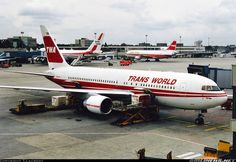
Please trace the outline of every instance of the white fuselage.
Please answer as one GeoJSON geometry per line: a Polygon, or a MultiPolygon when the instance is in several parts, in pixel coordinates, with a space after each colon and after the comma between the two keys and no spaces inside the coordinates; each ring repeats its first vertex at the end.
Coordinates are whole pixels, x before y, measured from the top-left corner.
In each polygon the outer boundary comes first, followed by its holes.
{"type": "Polygon", "coordinates": [[[165,72],[150,71],[134,70],[112,69],[99,68],[81,67],[63,67],[61,68],[57,68],[53,70],[47,71],[57,77],[51,78],[49,79],[65,88],[76,88],[76,84],[80,84],[81,88],[87,89],[126,90],[131,91],[134,93],[143,93],[143,90],[146,89],[151,90],[155,94],[157,98],[159,103],[164,105],[178,108],[189,109],[204,109],[211,108],[220,105],[227,101],[227,96],[225,92],[220,90],[215,82],[207,78],[198,75],[185,73],[165,72]],[[215,88],[215,91],[205,90],[202,86],[206,87],[215,88]]]}
{"type": "Polygon", "coordinates": [[[167,58],[172,56],[176,53],[175,52],[174,50],[129,50],[131,51],[127,51],[127,56],[140,57],[140,58],[144,57],[149,58],[158,58],[156,59],[163,58],[167,58]]]}
{"type": "Polygon", "coordinates": [[[60,50],[61,53],[65,56],[73,56],[71,57],[76,56],[81,56],[89,54],[92,54],[94,52],[90,50],[60,50]]]}

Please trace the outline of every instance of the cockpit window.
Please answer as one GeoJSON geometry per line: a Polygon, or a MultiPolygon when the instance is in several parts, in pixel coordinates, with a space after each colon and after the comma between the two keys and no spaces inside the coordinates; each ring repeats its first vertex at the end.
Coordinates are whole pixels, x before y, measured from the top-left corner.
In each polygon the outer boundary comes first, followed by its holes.
{"type": "Polygon", "coordinates": [[[221,91],[219,87],[218,86],[214,86],[204,85],[206,86],[202,86],[202,90],[205,91],[221,91]]]}

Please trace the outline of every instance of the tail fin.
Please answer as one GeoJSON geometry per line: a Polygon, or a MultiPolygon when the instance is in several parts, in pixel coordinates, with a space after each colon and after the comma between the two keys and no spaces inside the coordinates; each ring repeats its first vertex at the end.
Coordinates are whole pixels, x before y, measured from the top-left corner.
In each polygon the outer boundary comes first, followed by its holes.
{"type": "Polygon", "coordinates": [[[98,41],[102,42],[104,37],[104,33],[101,33],[98,38],[98,41]]]}
{"type": "Polygon", "coordinates": [[[168,50],[176,50],[176,42],[175,39],[167,49],[168,50]]]}
{"type": "Polygon", "coordinates": [[[46,27],[42,25],[40,25],[41,32],[43,37],[44,44],[47,56],[49,67],[49,69],[54,69],[56,68],[69,66],[65,60],[62,54],[61,54],[57,45],[54,41],[46,27]]]}
{"type": "Polygon", "coordinates": [[[102,42],[104,37],[104,33],[101,33],[98,38],[98,39],[93,41],[93,42],[88,49],[91,53],[100,53],[101,52],[102,42]]]}

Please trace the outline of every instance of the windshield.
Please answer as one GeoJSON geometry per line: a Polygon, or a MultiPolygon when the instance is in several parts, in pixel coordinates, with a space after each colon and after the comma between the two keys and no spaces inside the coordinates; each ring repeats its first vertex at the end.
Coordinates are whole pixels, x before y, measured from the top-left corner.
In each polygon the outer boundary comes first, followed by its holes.
{"type": "Polygon", "coordinates": [[[221,91],[219,87],[218,86],[214,86],[204,85],[206,86],[202,86],[202,90],[205,91],[221,91]]]}

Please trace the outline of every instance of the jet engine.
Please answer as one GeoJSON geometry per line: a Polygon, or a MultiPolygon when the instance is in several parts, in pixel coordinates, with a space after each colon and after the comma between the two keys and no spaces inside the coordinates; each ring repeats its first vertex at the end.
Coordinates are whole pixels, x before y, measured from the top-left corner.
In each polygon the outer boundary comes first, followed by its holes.
{"type": "Polygon", "coordinates": [[[96,96],[91,96],[84,101],[83,104],[89,111],[94,113],[101,114],[109,114],[112,110],[112,100],[109,98],[104,96],[98,95],[94,95],[96,96]]]}

